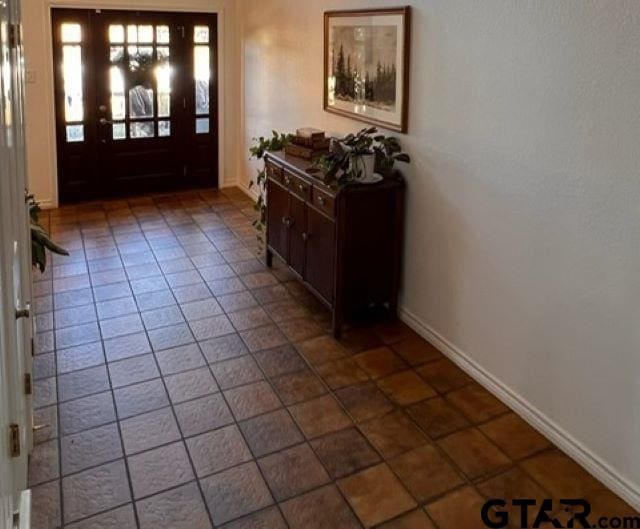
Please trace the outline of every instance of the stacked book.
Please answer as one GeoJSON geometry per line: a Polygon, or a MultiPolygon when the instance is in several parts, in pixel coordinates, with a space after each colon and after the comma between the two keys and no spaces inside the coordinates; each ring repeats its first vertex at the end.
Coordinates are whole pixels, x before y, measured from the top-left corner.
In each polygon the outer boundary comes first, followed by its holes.
{"type": "Polygon", "coordinates": [[[292,141],[285,146],[285,153],[288,155],[302,158],[310,160],[320,157],[321,155],[329,153],[330,147],[330,138],[325,137],[325,132],[319,129],[310,128],[301,128],[297,129],[292,141]]]}

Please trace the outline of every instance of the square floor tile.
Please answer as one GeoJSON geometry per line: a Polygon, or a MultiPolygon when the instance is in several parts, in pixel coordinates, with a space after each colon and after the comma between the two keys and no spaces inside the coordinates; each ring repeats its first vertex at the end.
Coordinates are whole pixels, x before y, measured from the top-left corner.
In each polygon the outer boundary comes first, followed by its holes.
{"type": "Polygon", "coordinates": [[[64,517],[66,523],[110,509],[130,501],[130,491],[124,461],[120,460],[100,466],[63,478],[62,483],[64,502],[64,517]]]}
{"type": "Polygon", "coordinates": [[[354,357],[359,366],[373,379],[381,378],[396,372],[407,368],[407,364],[391,349],[387,347],[378,347],[360,353],[354,357]]]}
{"type": "Polygon", "coordinates": [[[394,406],[378,388],[373,381],[368,383],[355,386],[346,387],[336,391],[336,396],[355,421],[359,422],[386,414],[393,410],[394,406]]]}
{"type": "Polygon", "coordinates": [[[218,391],[218,387],[208,367],[201,368],[188,371],[165,377],[165,382],[171,401],[175,404],[207,395],[218,391]]]}
{"type": "Polygon", "coordinates": [[[39,484],[59,477],[59,460],[58,443],[57,439],[52,439],[43,443],[36,445],[30,455],[28,473],[28,485],[31,487],[39,484]]]}
{"type": "Polygon", "coordinates": [[[59,410],[61,435],[66,435],[116,421],[115,411],[111,392],[104,392],[60,404],[59,410]]]}
{"type": "Polygon", "coordinates": [[[277,507],[272,506],[229,523],[222,526],[222,529],[287,529],[287,525],[277,507]]]}
{"type": "Polygon", "coordinates": [[[211,291],[205,283],[201,281],[201,283],[180,287],[173,288],[172,291],[178,303],[183,304],[195,301],[208,299],[212,297],[211,291]]]}
{"type": "Polygon", "coordinates": [[[555,498],[582,498],[588,493],[603,487],[600,483],[579,465],[557,449],[553,449],[521,462],[521,467],[555,498]]]}
{"type": "Polygon", "coordinates": [[[252,455],[236,425],[231,425],[187,439],[186,443],[198,477],[201,478],[252,459],[252,455]]]}
{"type": "Polygon", "coordinates": [[[249,352],[239,335],[234,333],[205,341],[199,343],[207,362],[212,363],[248,354],[249,352]]]}
{"type": "Polygon", "coordinates": [[[517,523],[520,519],[520,507],[515,506],[511,503],[513,499],[520,499],[524,498],[536,500],[537,505],[542,505],[542,501],[549,495],[524,472],[517,468],[512,468],[477,485],[479,492],[487,498],[499,498],[504,500],[508,503],[503,509],[509,512],[510,518],[517,523]]]}
{"type": "Polygon", "coordinates": [[[237,331],[240,331],[262,326],[272,323],[271,319],[261,307],[250,307],[252,308],[245,309],[229,314],[229,319],[237,331]]]}
{"type": "Polygon", "coordinates": [[[226,315],[221,314],[207,318],[191,321],[189,325],[194,335],[198,341],[214,338],[236,332],[226,315]]]}
{"type": "Polygon", "coordinates": [[[215,279],[208,281],[208,285],[212,293],[218,298],[222,296],[245,291],[246,289],[244,285],[240,279],[236,277],[230,277],[222,279],[215,279]]]}
{"type": "Polygon", "coordinates": [[[141,529],[211,529],[211,524],[198,487],[195,483],[190,483],[172,490],[138,501],[136,505],[141,529]]]}
{"type": "Polygon", "coordinates": [[[359,368],[357,363],[349,358],[329,361],[317,367],[317,372],[331,389],[338,389],[344,387],[361,383],[370,380],[368,376],[363,370],[359,368]]]}
{"type": "Polygon", "coordinates": [[[228,390],[224,391],[224,394],[234,415],[238,421],[246,419],[275,409],[282,406],[280,401],[267,382],[262,381],[228,390]]]}
{"type": "Polygon", "coordinates": [[[128,314],[135,314],[139,311],[135,301],[132,296],[124,298],[113,299],[109,301],[104,301],[95,304],[98,311],[98,316],[102,321],[110,318],[116,318],[119,316],[125,316],[128,314]]]}
{"type": "Polygon", "coordinates": [[[306,340],[323,334],[325,327],[311,317],[307,317],[303,318],[299,318],[276,323],[280,329],[291,342],[297,342],[306,340]]]}
{"type": "Polygon", "coordinates": [[[122,419],[168,406],[169,402],[164,386],[161,379],[156,379],[120,388],[114,389],[114,395],[119,419],[122,419]]]}
{"type": "Polygon", "coordinates": [[[484,500],[476,490],[471,487],[467,486],[454,491],[426,506],[426,510],[429,515],[435,522],[440,529],[460,529],[464,527],[484,527],[480,515],[484,500]]]}
{"type": "Polygon", "coordinates": [[[184,322],[184,318],[180,309],[177,305],[171,305],[169,306],[156,309],[142,313],[142,318],[146,329],[151,330],[157,329],[168,326],[178,324],[184,322]]]}
{"type": "Polygon", "coordinates": [[[131,418],[121,421],[120,424],[125,451],[128,455],[152,448],[178,440],[181,436],[171,408],[164,408],[158,410],[135,416],[131,418]]]}
{"type": "Polygon", "coordinates": [[[273,503],[272,497],[258,469],[257,465],[253,462],[248,462],[201,480],[202,487],[213,521],[216,526],[263,508],[273,503]]]}
{"type": "Polygon", "coordinates": [[[519,459],[523,458],[550,447],[551,443],[543,436],[530,426],[522,419],[513,413],[509,413],[484,424],[478,428],[512,459],[519,459]]]}
{"type": "Polygon", "coordinates": [[[392,401],[401,406],[407,405],[436,396],[436,392],[413,370],[408,370],[395,373],[377,381],[379,387],[392,401]]]}
{"type": "Polygon", "coordinates": [[[464,484],[464,479],[433,445],[425,445],[389,460],[389,465],[415,499],[422,503],[458,486],[464,484]]]}
{"type": "Polygon", "coordinates": [[[281,376],[272,380],[273,385],[281,399],[287,406],[311,399],[324,394],[328,391],[320,379],[312,372],[308,368],[301,371],[281,376]]]}
{"type": "Polygon", "coordinates": [[[353,514],[337,489],[333,484],[321,488],[289,500],[281,504],[282,511],[291,529],[356,529],[361,527],[353,514]]]}
{"type": "Polygon", "coordinates": [[[175,325],[151,331],[148,333],[151,344],[154,351],[158,351],[172,348],[194,342],[194,338],[189,328],[186,323],[175,325]]]}
{"type": "Polygon", "coordinates": [[[149,342],[145,333],[141,332],[139,333],[118,337],[104,341],[104,347],[107,360],[111,362],[145,354],[150,353],[151,349],[149,342]]]}
{"type": "Polygon", "coordinates": [[[304,360],[291,345],[288,344],[255,353],[254,356],[267,376],[273,378],[281,375],[298,371],[306,367],[304,360]]]}
{"type": "Polygon", "coordinates": [[[289,299],[284,299],[286,300],[267,303],[264,307],[266,311],[272,318],[275,322],[282,322],[295,319],[307,317],[310,315],[309,310],[302,304],[300,302],[289,299]]]}
{"type": "Polygon", "coordinates": [[[170,290],[166,289],[160,291],[145,293],[136,295],[135,298],[140,311],[147,311],[176,304],[176,300],[170,290]]]}
{"type": "MultiPolygon", "coordinates": [[[[94,322],[97,320],[95,308],[91,305],[85,305],[81,306],[57,310],[55,312],[55,327],[58,329],[94,322]]],[[[38,327],[39,332],[40,331],[50,330],[44,328],[38,327]]]]}
{"type": "Polygon", "coordinates": [[[311,364],[316,367],[326,362],[347,356],[347,350],[336,340],[328,336],[319,336],[296,344],[297,349],[307,360],[311,364]]]}
{"type": "Polygon", "coordinates": [[[191,481],[194,477],[184,444],[180,442],[158,448],[129,457],[128,461],[134,495],[136,499],[151,495],[161,491],[169,489],[177,485],[191,481]]]}
{"type": "Polygon", "coordinates": [[[265,455],[302,442],[304,438],[286,410],[280,408],[280,410],[256,417],[243,422],[239,425],[254,455],[258,457],[265,455]]]}
{"type": "Polygon", "coordinates": [[[446,395],[446,400],[459,409],[474,423],[483,422],[506,412],[510,410],[500,401],[486,390],[477,384],[472,384],[451,392],[446,395]]]}
{"type": "Polygon", "coordinates": [[[275,347],[283,345],[287,343],[287,339],[275,325],[269,325],[240,332],[240,335],[247,346],[252,352],[275,347]]]}
{"type": "Polygon", "coordinates": [[[436,529],[434,524],[428,517],[423,510],[418,509],[405,514],[393,520],[387,522],[379,526],[379,529],[436,529]]]}
{"type": "Polygon", "coordinates": [[[33,528],[40,528],[59,527],[61,524],[60,481],[56,480],[32,488],[32,502],[31,523],[33,528]]]}
{"type": "Polygon", "coordinates": [[[472,382],[472,379],[449,359],[443,358],[418,367],[416,370],[434,389],[441,393],[446,393],[453,390],[458,389],[472,382]]]}
{"type": "Polygon", "coordinates": [[[177,418],[181,429],[184,436],[191,436],[224,426],[233,422],[233,418],[229,409],[221,394],[215,394],[209,396],[179,404],[174,407],[177,418]]]}
{"type": "Polygon", "coordinates": [[[228,389],[236,386],[243,385],[263,379],[263,375],[257,364],[250,355],[240,357],[215,363],[211,365],[211,369],[218,383],[222,389],[228,389]]]}
{"type": "Polygon", "coordinates": [[[218,302],[213,298],[209,298],[207,299],[186,303],[181,305],[182,312],[188,321],[192,321],[217,315],[222,314],[223,311],[218,302]]]}
{"type": "Polygon", "coordinates": [[[291,406],[290,410],[294,418],[307,438],[313,438],[324,434],[351,426],[351,421],[331,395],[325,395],[308,401],[291,406]]]}
{"type": "Polygon", "coordinates": [[[322,485],[331,480],[308,444],[304,443],[267,456],[258,460],[259,466],[276,500],[282,501],[322,485]]]}
{"type": "Polygon", "coordinates": [[[337,483],[359,518],[366,527],[370,527],[395,517],[418,506],[415,501],[404,488],[400,482],[393,474],[387,465],[383,463],[343,479],[337,483]]]}
{"type": "Polygon", "coordinates": [[[139,314],[130,314],[127,315],[100,321],[100,326],[103,339],[108,339],[144,331],[141,318],[139,314]]]}
{"type": "Polygon", "coordinates": [[[433,398],[412,405],[407,408],[408,415],[432,438],[438,438],[449,434],[453,432],[469,426],[469,421],[459,412],[442,398],[433,398]]]}
{"type": "Polygon", "coordinates": [[[349,428],[312,440],[311,445],[333,479],[348,475],[380,462],[380,457],[356,428],[349,428]]]}
{"type": "Polygon", "coordinates": [[[127,505],[90,517],[78,522],[64,526],[70,529],[136,529],[137,527],[132,504],[127,505]]]}
{"type": "Polygon", "coordinates": [[[109,369],[112,385],[115,388],[149,380],[160,376],[153,354],[147,354],[142,356],[138,356],[109,363],[109,369]]]}
{"type": "Polygon", "coordinates": [[[56,347],[63,349],[97,341],[101,339],[97,323],[94,322],[90,323],[56,330],[55,334],[56,340],[56,347]]]}
{"type": "Polygon", "coordinates": [[[163,375],[168,375],[194,369],[206,365],[206,363],[198,345],[195,343],[185,345],[159,351],[155,354],[158,364],[163,375]]]}
{"type": "Polygon", "coordinates": [[[86,344],[66,349],[61,349],[56,352],[57,370],[59,374],[73,371],[102,364],[105,362],[103,348],[101,342],[95,342],[90,344],[86,344]]]}
{"type": "Polygon", "coordinates": [[[397,411],[387,415],[370,420],[359,425],[361,430],[367,438],[382,455],[387,458],[396,456],[408,451],[414,449],[427,443],[427,439],[401,411],[397,411]]]}
{"type": "Polygon", "coordinates": [[[58,378],[58,397],[60,402],[79,398],[91,394],[109,390],[110,388],[106,366],[102,365],[61,375],[58,378]]]}
{"type": "Polygon", "coordinates": [[[412,335],[397,342],[392,345],[393,349],[411,365],[415,366],[423,364],[427,362],[442,358],[442,354],[431,344],[417,335],[412,335]]]}
{"type": "Polygon", "coordinates": [[[123,457],[120,435],[116,424],[112,423],[107,425],[67,436],[61,439],[62,453],[62,469],[63,475],[71,474],[87,468],[123,457]]]}
{"type": "Polygon", "coordinates": [[[509,465],[510,461],[508,457],[475,428],[471,428],[450,435],[438,441],[439,445],[462,471],[472,480],[490,472],[494,472],[504,466],[509,465]]]}

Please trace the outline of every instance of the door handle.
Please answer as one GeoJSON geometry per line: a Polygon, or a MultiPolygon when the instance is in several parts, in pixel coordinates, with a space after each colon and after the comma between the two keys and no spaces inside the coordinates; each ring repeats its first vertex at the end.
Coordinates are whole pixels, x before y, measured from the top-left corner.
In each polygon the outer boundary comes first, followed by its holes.
{"type": "Polygon", "coordinates": [[[106,119],[106,118],[103,117],[99,119],[99,123],[102,125],[105,125],[112,124],[112,121],[106,119]]]}
{"type": "Polygon", "coordinates": [[[288,228],[290,228],[291,227],[293,223],[291,219],[287,217],[283,217],[282,220],[283,224],[288,228]]]}
{"type": "Polygon", "coordinates": [[[309,236],[306,232],[304,232],[301,234],[302,240],[306,242],[308,240],[309,236]]]}
{"type": "Polygon", "coordinates": [[[16,308],[15,312],[15,316],[16,320],[18,319],[25,318],[29,318],[30,316],[30,303],[26,303],[25,307],[20,308],[16,308]]]}

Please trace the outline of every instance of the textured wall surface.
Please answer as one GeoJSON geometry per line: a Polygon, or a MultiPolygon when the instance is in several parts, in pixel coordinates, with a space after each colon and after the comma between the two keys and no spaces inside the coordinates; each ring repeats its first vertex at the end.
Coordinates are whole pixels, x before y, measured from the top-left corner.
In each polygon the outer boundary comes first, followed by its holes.
{"type": "Polygon", "coordinates": [[[129,0],[23,0],[23,15],[25,58],[26,69],[35,75],[35,82],[26,84],[26,118],[28,171],[30,191],[47,207],[55,206],[57,201],[57,180],[53,86],[53,72],[51,43],[50,6],[63,7],[118,9],[129,9],[136,8],[149,10],[218,12],[223,24],[219,29],[219,41],[222,55],[218,58],[221,75],[221,119],[220,128],[223,140],[221,151],[224,166],[219,179],[221,185],[234,185],[237,173],[239,118],[238,80],[239,48],[235,0],[137,0],[133,2],[129,0]]]}
{"type": "MultiPolygon", "coordinates": [[[[400,139],[414,162],[405,172],[408,183],[403,303],[406,317],[438,334],[561,429],[637,494],[640,489],[640,202],[640,2],[620,0],[541,2],[501,0],[414,0],[413,5],[412,69],[409,133],[400,139]]],[[[322,112],[323,10],[403,3],[390,0],[348,1],[246,0],[243,5],[243,114],[245,144],[254,136],[308,124],[341,133],[362,127],[356,122],[322,112]]],[[[254,169],[247,165],[244,180],[254,169]]]]}

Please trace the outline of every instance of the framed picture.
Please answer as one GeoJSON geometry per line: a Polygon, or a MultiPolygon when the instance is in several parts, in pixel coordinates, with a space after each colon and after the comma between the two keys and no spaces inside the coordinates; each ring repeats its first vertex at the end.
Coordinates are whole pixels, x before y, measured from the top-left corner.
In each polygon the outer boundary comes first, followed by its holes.
{"type": "Polygon", "coordinates": [[[324,63],[324,110],[397,131],[406,132],[407,124],[410,47],[410,6],[396,8],[365,10],[331,11],[325,12],[324,63]]]}

